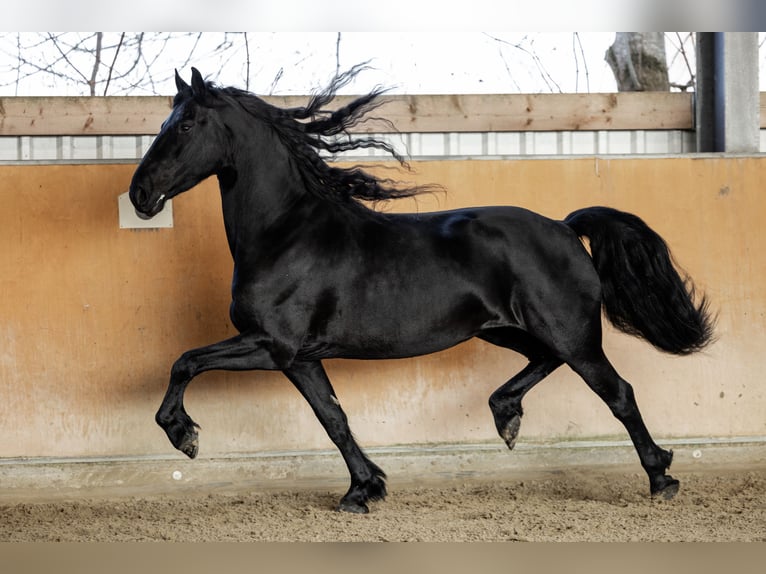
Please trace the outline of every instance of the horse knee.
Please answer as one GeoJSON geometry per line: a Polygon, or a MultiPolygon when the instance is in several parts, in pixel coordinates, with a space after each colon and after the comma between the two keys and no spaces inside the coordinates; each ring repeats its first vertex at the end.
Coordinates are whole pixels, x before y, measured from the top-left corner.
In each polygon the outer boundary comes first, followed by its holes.
{"type": "Polygon", "coordinates": [[[196,371],[196,363],[191,352],[187,351],[180,356],[174,363],[171,369],[171,381],[186,381],[191,379],[194,375],[196,371]]]}

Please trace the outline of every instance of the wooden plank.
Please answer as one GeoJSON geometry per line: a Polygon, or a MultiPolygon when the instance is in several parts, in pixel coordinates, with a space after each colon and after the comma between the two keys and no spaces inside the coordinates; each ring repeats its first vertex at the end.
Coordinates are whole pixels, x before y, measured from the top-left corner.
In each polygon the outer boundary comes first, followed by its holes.
{"type": "Polygon", "coordinates": [[[403,132],[485,132],[530,131],[673,129],[693,129],[691,95],[679,93],[618,93],[612,94],[545,94],[523,95],[425,95],[396,97],[379,112],[387,117],[403,132]]]}
{"type": "Polygon", "coordinates": [[[160,126],[172,108],[172,97],[141,96],[132,97],[14,97],[0,98],[0,135],[21,136],[90,135],[149,135],[157,133],[160,126]]]}
{"type": "MultiPolygon", "coordinates": [[[[385,96],[386,103],[370,115],[388,119],[391,123],[369,120],[353,131],[383,133],[394,131],[423,133],[444,132],[611,130],[693,129],[692,95],[685,93],[657,93],[567,94],[441,95],[385,96]]],[[[84,135],[155,135],[172,107],[172,98],[164,96],[132,97],[40,97],[0,98],[0,135],[11,136],[84,135]]],[[[304,96],[264,97],[268,102],[281,107],[304,106],[308,98],[304,96]]],[[[334,104],[339,107],[354,96],[340,96],[334,104]]]]}

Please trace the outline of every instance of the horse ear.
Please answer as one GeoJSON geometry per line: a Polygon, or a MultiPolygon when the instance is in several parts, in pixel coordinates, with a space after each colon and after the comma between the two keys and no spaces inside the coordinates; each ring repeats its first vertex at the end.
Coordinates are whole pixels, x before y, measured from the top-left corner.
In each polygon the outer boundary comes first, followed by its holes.
{"type": "Polygon", "coordinates": [[[207,92],[207,86],[200,72],[196,68],[192,67],[192,89],[195,96],[199,97],[203,97],[207,92]]]}
{"type": "Polygon", "coordinates": [[[177,89],[179,94],[186,95],[191,93],[191,87],[183,80],[179,74],[177,68],[175,71],[175,81],[177,89]]]}

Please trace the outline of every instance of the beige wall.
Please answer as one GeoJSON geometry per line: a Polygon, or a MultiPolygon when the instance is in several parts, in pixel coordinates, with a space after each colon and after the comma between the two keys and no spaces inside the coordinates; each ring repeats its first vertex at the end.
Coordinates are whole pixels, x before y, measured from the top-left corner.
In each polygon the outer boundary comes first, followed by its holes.
{"type": "MultiPolygon", "coordinates": [[[[217,189],[211,180],[174,201],[175,228],[149,231],[118,229],[117,196],[127,189],[134,165],[0,166],[0,457],[138,455],[174,452],[152,418],[165,389],[171,363],[183,350],[227,337],[233,332],[227,316],[231,264],[223,233],[217,189]]],[[[766,435],[765,361],[762,350],[766,341],[766,203],[760,181],[766,158],[685,157],[674,159],[607,159],[438,161],[413,164],[421,180],[445,184],[447,194],[404,201],[396,208],[427,210],[475,204],[514,203],[559,219],[582,205],[604,204],[636,212],[666,238],[680,262],[706,291],[719,314],[718,342],[705,353],[687,358],[665,357],[638,340],[607,330],[604,347],[617,368],[633,384],[648,427],[657,437],[766,435]]],[[[497,440],[486,401],[491,391],[524,366],[522,357],[480,342],[470,342],[456,348],[420,359],[376,362],[328,361],[326,365],[358,439],[364,445],[497,440]]],[[[280,373],[206,373],[193,382],[187,394],[186,408],[202,427],[200,455],[268,450],[325,448],[331,445],[305,402],[280,373]]],[[[520,440],[627,436],[605,407],[565,366],[528,394],[520,440]]]]}

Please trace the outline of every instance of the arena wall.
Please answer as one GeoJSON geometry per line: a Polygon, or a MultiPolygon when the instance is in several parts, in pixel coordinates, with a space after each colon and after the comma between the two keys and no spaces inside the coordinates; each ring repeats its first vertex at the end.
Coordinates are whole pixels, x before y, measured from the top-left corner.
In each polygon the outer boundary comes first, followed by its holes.
{"type": "MultiPolygon", "coordinates": [[[[170,366],[182,351],[233,335],[227,314],[231,260],[226,246],[216,185],[211,179],[173,201],[173,227],[158,229],[124,229],[119,224],[118,197],[126,191],[136,163],[56,165],[0,165],[0,434],[0,458],[162,456],[175,452],[153,419],[166,387],[170,366]]],[[[420,211],[483,204],[515,204],[559,220],[578,207],[599,204],[635,212],[666,238],[681,266],[692,276],[718,314],[718,341],[703,353],[682,358],[664,356],[643,342],[606,328],[604,348],[618,370],[633,385],[646,422],[656,438],[712,437],[766,437],[766,394],[764,387],[766,328],[766,235],[763,224],[766,202],[760,188],[764,157],[692,155],[672,157],[599,157],[512,159],[456,159],[412,162],[415,180],[443,184],[446,192],[390,205],[382,209],[420,211]]],[[[365,446],[498,442],[487,403],[488,394],[526,364],[522,357],[476,340],[434,355],[408,360],[369,362],[331,359],[325,363],[359,442],[365,446]]],[[[187,392],[186,409],[202,426],[200,456],[332,448],[307,404],[280,373],[210,373],[195,379],[187,392]]],[[[519,441],[627,439],[624,429],[578,377],[564,366],[528,394],[519,441]]]]}

